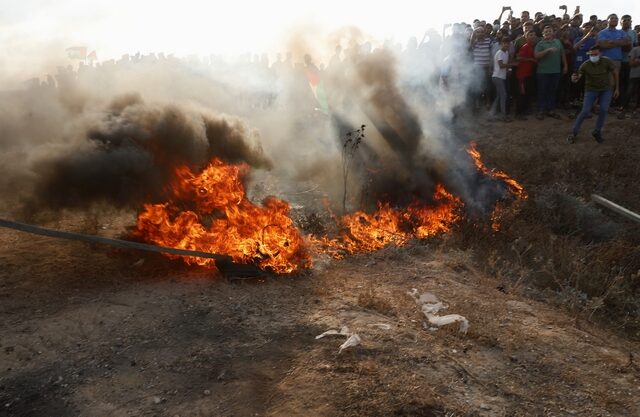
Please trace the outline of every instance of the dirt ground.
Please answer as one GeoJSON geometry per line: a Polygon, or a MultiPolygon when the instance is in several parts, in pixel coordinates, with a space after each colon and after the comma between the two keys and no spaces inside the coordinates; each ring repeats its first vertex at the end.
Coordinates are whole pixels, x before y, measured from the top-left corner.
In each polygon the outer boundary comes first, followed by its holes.
{"type": "MultiPolygon", "coordinates": [[[[640,195],[637,191],[640,149],[639,120],[610,120],[601,146],[589,137],[590,120],[574,146],[563,141],[570,127],[567,119],[490,124],[482,122],[466,128],[489,166],[501,168],[522,183],[530,194],[528,201],[508,214],[500,233],[470,232],[462,227],[445,237],[340,260],[319,260],[312,271],[296,276],[251,280],[212,276],[208,271],[164,259],[159,255],[118,250],[0,230],[0,416],[605,416],[640,416],[640,338],[633,325],[639,316],[635,258],[627,258],[637,247],[638,227],[615,214],[594,208],[588,201],[593,192],[640,212],[640,195]],[[460,333],[458,323],[431,330],[409,290],[433,294],[448,306],[441,314],[460,314],[470,321],[467,334],[460,333]],[[612,264],[618,267],[614,276],[624,277],[603,288],[562,275],[572,270],[608,280],[612,264]],[[346,336],[315,336],[346,325],[362,342],[339,353],[346,336]],[[570,196],[575,205],[544,206],[556,195],[570,196]],[[586,257],[579,263],[562,264],[557,253],[586,257]],[[567,215],[584,207],[585,217],[567,215]],[[594,223],[609,225],[605,230],[592,227],[594,223]],[[556,269],[536,268],[536,261],[556,269]]],[[[76,214],[45,225],[66,230],[91,230],[106,236],[119,236],[134,219],[130,214],[100,219],[98,225],[76,214]]]]}

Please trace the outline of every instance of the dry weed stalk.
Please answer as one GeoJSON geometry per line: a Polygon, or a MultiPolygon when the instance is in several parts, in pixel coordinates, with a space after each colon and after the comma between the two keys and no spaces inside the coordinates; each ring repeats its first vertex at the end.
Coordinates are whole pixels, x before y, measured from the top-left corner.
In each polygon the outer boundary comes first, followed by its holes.
{"type": "Polygon", "coordinates": [[[358,129],[347,132],[343,141],[342,158],[343,189],[343,201],[342,203],[343,213],[346,213],[346,204],[348,189],[347,187],[349,174],[355,154],[360,144],[365,138],[365,126],[364,124],[358,129]]]}

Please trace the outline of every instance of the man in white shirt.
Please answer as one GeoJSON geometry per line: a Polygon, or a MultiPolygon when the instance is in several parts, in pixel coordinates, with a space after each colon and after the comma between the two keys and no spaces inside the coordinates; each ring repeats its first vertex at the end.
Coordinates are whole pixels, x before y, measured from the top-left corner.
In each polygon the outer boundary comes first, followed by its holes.
{"type": "Polygon", "coordinates": [[[501,48],[496,53],[493,59],[493,68],[492,81],[496,89],[497,96],[493,103],[491,110],[492,117],[494,117],[497,111],[499,104],[503,122],[509,122],[512,120],[507,117],[506,111],[507,93],[507,79],[508,69],[517,65],[509,63],[509,50],[511,43],[508,38],[503,38],[501,42],[501,48]]]}

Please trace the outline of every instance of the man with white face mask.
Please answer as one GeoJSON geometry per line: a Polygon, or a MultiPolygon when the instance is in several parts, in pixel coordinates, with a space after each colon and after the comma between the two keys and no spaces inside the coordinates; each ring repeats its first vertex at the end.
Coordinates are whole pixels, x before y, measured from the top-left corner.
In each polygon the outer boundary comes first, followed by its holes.
{"type": "Polygon", "coordinates": [[[585,90],[582,110],[577,117],[571,134],[568,135],[567,142],[571,144],[575,142],[576,137],[584,120],[588,115],[596,100],[599,101],[600,107],[595,129],[592,131],[592,135],[599,144],[603,141],[601,133],[612,97],[617,98],[619,94],[619,79],[616,67],[611,59],[601,56],[600,46],[596,45],[589,50],[589,60],[582,64],[576,73],[572,74],[572,82],[577,83],[581,77],[585,76],[585,90]],[[611,82],[613,77],[613,87],[611,82]]]}

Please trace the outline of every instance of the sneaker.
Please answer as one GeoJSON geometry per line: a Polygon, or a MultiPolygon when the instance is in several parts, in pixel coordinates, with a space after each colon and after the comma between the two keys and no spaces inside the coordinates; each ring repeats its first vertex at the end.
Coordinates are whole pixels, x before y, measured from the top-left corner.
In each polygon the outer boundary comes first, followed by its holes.
{"type": "Polygon", "coordinates": [[[558,114],[554,112],[547,112],[547,116],[553,118],[558,120],[563,118],[558,114]]]}
{"type": "Polygon", "coordinates": [[[603,136],[602,138],[601,132],[595,129],[592,131],[592,135],[596,141],[596,142],[601,143],[604,141],[603,136]]]}
{"type": "Polygon", "coordinates": [[[569,134],[566,139],[567,143],[570,144],[574,144],[575,142],[575,135],[573,134],[569,134]]]}
{"type": "Polygon", "coordinates": [[[536,118],[539,120],[544,120],[544,113],[540,112],[536,114],[536,118]]]}

